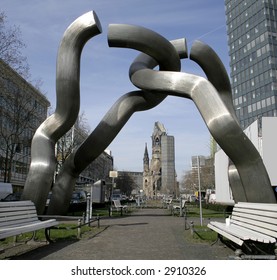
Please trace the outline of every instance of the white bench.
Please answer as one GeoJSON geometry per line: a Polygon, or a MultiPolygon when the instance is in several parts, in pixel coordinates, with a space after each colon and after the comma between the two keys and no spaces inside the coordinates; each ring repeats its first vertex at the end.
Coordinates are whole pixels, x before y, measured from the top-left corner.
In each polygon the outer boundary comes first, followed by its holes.
{"type": "Polygon", "coordinates": [[[128,212],[128,208],[127,205],[122,205],[120,201],[121,200],[113,200],[113,206],[116,210],[121,212],[121,215],[123,215],[123,211],[126,212],[128,212]]]}
{"type": "Polygon", "coordinates": [[[48,229],[59,224],[59,222],[55,219],[50,219],[41,221],[38,217],[36,209],[34,203],[31,201],[15,201],[11,202],[0,202],[0,240],[5,238],[19,235],[25,233],[30,232],[34,232],[41,229],[45,229],[45,236],[47,241],[51,242],[49,235],[48,229]]]}
{"type": "Polygon", "coordinates": [[[240,202],[235,204],[233,208],[232,214],[230,218],[229,223],[224,223],[220,222],[212,221],[208,224],[208,227],[218,233],[219,235],[224,237],[241,246],[247,241],[258,242],[270,244],[272,243],[276,244],[277,232],[277,204],[257,203],[240,202]]]}
{"type": "Polygon", "coordinates": [[[175,213],[179,214],[181,217],[183,214],[183,212],[185,209],[186,200],[182,199],[179,203],[176,203],[172,204],[172,208],[171,209],[172,215],[175,215],[175,213]]]}

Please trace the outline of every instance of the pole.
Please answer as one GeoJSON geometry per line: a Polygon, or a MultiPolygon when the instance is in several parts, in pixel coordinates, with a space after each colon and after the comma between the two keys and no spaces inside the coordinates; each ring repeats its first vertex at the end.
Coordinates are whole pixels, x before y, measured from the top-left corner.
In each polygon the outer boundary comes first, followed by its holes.
{"type": "Polygon", "coordinates": [[[88,223],[90,222],[90,200],[91,202],[90,197],[90,193],[88,193],[87,195],[87,199],[86,203],[87,201],[86,210],[86,221],[85,219],[86,223],[88,223]]]}
{"type": "Polygon", "coordinates": [[[112,212],[113,200],[112,199],[113,195],[114,181],[114,177],[112,177],[112,184],[111,195],[111,199],[110,212],[110,216],[112,216],[112,212]]]}
{"type": "Polygon", "coordinates": [[[114,181],[114,178],[117,178],[118,176],[118,172],[116,171],[110,171],[109,173],[109,177],[112,178],[112,183],[111,194],[110,201],[111,199],[110,203],[111,201],[110,208],[110,216],[112,216],[112,206],[113,202],[112,199],[113,193],[114,183],[115,185],[114,181]]]}
{"type": "Polygon", "coordinates": [[[200,172],[200,167],[199,156],[197,156],[198,173],[198,179],[199,195],[199,201],[200,217],[200,223],[201,227],[203,225],[202,220],[202,202],[201,187],[200,172]]]}
{"type": "Polygon", "coordinates": [[[89,217],[91,221],[92,218],[92,208],[93,194],[93,187],[91,184],[90,193],[90,216],[89,217]]]}

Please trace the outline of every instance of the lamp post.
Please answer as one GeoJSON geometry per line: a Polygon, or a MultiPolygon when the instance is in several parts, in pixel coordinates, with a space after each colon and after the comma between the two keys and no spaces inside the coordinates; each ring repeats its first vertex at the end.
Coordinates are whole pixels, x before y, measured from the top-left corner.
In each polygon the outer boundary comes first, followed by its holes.
{"type": "Polygon", "coordinates": [[[112,178],[112,185],[110,199],[110,217],[112,214],[112,198],[113,194],[114,182],[114,178],[117,178],[118,176],[118,172],[116,171],[110,171],[109,173],[109,177],[112,178]]]}
{"type": "Polygon", "coordinates": [[[197,156],[197,160],[198,176],[198,182],[199,192],[198,190],[199,194],[199,201],[200,217],[200,223],[201,227],[203,225],[202,220],[202,202],[201,187],[200,172],[200,167],[199,156],[197,156]]]}

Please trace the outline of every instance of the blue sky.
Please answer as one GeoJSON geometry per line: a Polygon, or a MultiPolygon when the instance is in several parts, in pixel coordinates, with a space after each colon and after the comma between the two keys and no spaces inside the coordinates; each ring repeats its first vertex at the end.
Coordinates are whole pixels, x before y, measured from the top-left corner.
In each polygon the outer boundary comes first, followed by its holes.
{"type": "MultiPolygon", "coordinates": [[[[44,81],[41,88],[51,103],[52,108],[55,109],[56,99],[55,85],[56,65],[56,56],[61,38],[68,25],[84,13],[94,10],[98,16],[102,26],[103,32],[89,41],[83,50],[81,64],[81,106],[80,111],[85,113],[86,118],[91,130],[97,125],[108,110],[121,95],[136,89],[129,80],[128,71],[130,65],[139,52],[134,50],[114,48],[109,48],[107,42],[108,24],[119,23],[138,25],[148,28],[160,34],[169,40],[181,38],[187,38],[189,50],[194,40],[200,40],[210,45],[217,53],[222,60],[228,72],[229,59],[228,54],[224,4],[224,0],[87,0],[28,0],[24,1],[16,0],[1,0],[0,10],[6,13],[10,25],[14,24],[20,27],[22,34],[22,39],[26,45],[24,52],[30,65],[32,78],[44,81]]],[[[176,170],[179,179],[185,171],[190,169],[191,155],[209,155],[209,146],[210,136],[205,124],[192,101],[175,97],[167,97],[161,104],[149,111],[135,113],[108,148],[113,152],[115,168],[119,170],[142,171],[142,160],[146,142],[151,156],[151,136],[155,121],[163,123],[169,135],[175,136],[175,148],[176,170]]],[[[204,76],[199,67],[187,59],[182,62],[182,72],[186,72],[204,76]]]]}

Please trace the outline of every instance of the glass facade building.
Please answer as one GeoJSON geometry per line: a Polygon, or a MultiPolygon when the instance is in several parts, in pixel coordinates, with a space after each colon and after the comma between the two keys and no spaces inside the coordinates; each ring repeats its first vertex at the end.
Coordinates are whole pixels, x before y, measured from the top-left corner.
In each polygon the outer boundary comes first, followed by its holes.
{"type": "Polygon", "coordinates": [[[242,128],[246,128],[252,123],[263,116],[277,116],[277,0],[225,0],[225,7],[230,63],[230,73],[234,106],[242,128]]]}

